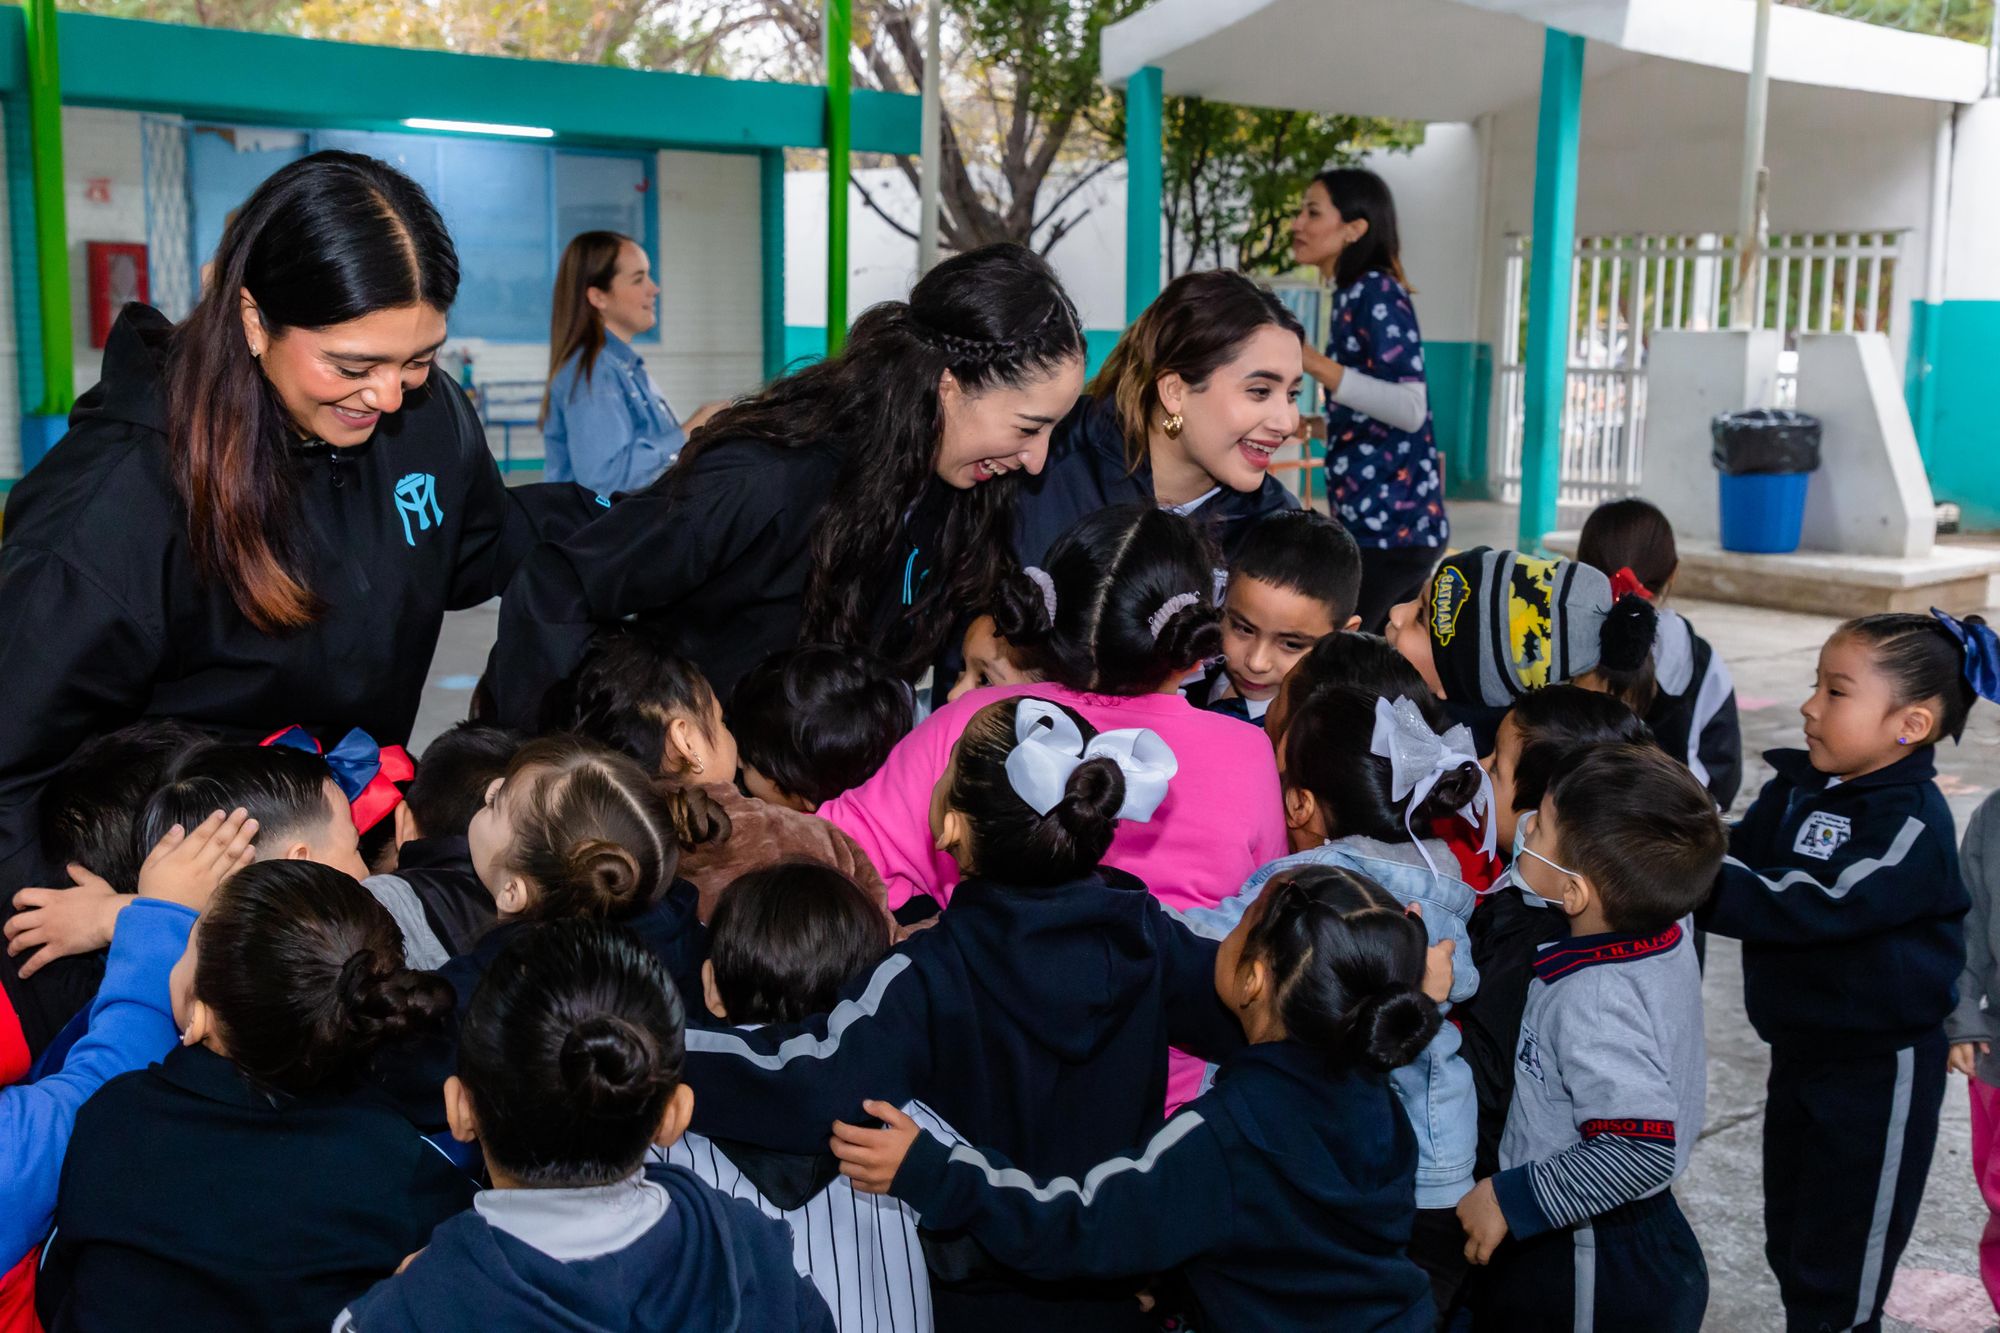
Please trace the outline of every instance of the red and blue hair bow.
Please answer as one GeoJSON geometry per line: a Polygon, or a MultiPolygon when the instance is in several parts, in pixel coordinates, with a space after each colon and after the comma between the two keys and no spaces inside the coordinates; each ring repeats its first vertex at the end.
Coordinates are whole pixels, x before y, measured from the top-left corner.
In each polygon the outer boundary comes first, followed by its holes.
{"type": "Polygon", "coordinates": [[[334,782],[349,799],[356,830],[365,833],[391,813],[404,797],[395,784],[413,779],[415,765],[403,746],[380,746],[368,733],[358,728],[351,730],[328,751],[312,734],[296,724],[266,738],[261,744],[285,746],[321,756],[327,764],[334,782]]]}

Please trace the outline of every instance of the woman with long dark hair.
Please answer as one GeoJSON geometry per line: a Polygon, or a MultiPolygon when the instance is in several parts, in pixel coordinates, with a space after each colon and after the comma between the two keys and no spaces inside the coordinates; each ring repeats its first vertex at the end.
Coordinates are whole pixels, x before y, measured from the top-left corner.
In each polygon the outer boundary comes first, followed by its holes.
{"type": "Polygon", "coordinates": [[[1121,337],[1084,397],[1056,431],[1046,469],[1025,484],[1016,527],[1016,553],[1024,565],[1039,565],[1050,546],[1082,516],[1108,506],[1133,503],[1156,504],[1196,518],[1228,557],[1240,535],[1259,517],[1298,502],[1269,472],[1272,454],[1298,430],[1296,399],[1302,379],[1303,327],[1274,294],[1239,273],[1213,269],[1176,278],[1121,337]]]}
{"type": "Polygon", "coordinates": [[[9,495],[0,568],[0,890],[45,882],[34,818],[41,784],[84,739],[145,716],[178,718],[230,740],[255,740],[297,722],[330,743],[357,726],[385,745],[408,741],[444,611],[490,599],[506,581],[501,532],[509,502],[475,413],[456,383],[433,369],[459,279],[458,258],[439,214],[417,184],[376,159],[322,151],[284,167],[258,187],[224,232],[200,303],[178,327],[147,306],[127,305],[108,339],[102,381],[79,401],[66,437],[9,495]]]}
{"type": "Polygon", "coordinates": [[[649,376],[632,342],[657,323],[659,292],[645,250],[632,238],[611,231],[588,231],[569,241],[558,268],[552,308],[549,380],[539,417],[545,448],[544,479],[549,482],[575,482],[602,496],[643,488],[672,465],[686,442],[687,431],[703,423],[716,408],[707,405],[683,426],[649,376]]]}
{"type": "Polygon", "coordinates": [[[1307,351],[1305,366],[1325,391],[1327,428],[1326,476],[1333,510],[1358,541],[1364,559],[1358,611],[1365,631],[1380,632],[1390,607],[1410,599],[1427,579],[1450,533],[1443,498],[1443,474],[1427,400],[1422,341],[1401,259],[1394,199],[1382,178],[1362,168],[1324,171],[1308,186],[1293,225],[1292,251],[1300,263],[1315,266],[1336,291],[1327,352],[1307,351]]]}
{"type": "Polygon", "coordinates": [[[1021,246],[1000,244],[953,257],[919,281],[907,300],[877,304],[856,321],[843,353],[782,378],[726,408],[694,435],[672,471],[563,540],[542,545],[526,559],[507,593],[487,681],[501,717],[538,726],[546,689],[575,670],[594,626],[635,615],[661,623],[724,698],[747,668],[801,639],[870,648],[913,680],[935,661],[967,608],[985,605],[1005,567],[1017,472],[1041,470],[1051,430],[1075,401],[1083,378],[1083,339],[1075,310],[1046,262],[1021,246]]]}

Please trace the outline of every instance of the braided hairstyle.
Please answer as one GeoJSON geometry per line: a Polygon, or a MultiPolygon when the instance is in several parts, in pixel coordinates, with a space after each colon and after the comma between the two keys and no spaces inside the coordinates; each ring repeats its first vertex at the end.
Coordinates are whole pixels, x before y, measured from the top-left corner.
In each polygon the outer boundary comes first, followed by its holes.
{"type": "Polygon", "coordinates": [[[939,387],[947,371],[967,393],[1037,382],[1083,360],[1085,342],[1078,314],[1046,260],[1017,244],[995,244],[947,259],[916,283],[908,300],[877,304],[857,319],[840,354],[794,372],[724,409],[693,435],[671,477],[695,476],[689,465],[708,449],[747,439],[777,443],[831,442],[845,459],[813,536],[801,640],[867,648],[885,654],[904,678],[914,680],[933,660],[965,607],[984,606],[1007,568],[1016,477],[951,492],[934,569],[897,626],[870,623],[886,560],[893,558],[905,513],[938,482],[934,468],[944,423],[939,387]]]}
{"type": "Polygon", "coordinates": [[[1320,1051],[1334,1064],[1385,1072],[1413,1061],[1441,1027],[1438,1006],[1420,991],[1426,964],[1427,938],[1424,926],[1372,879],[1345,868],[1315,865],[1279,874],[1266,884],[1254,908],[1242,954],[1242,962],[1261,961],[1272,970],[1279,1016],[1288,1036],[1320,1051]]]}
{"type": "Polygon", "coordinates": [[[387,910],[347,874],[315,862],[285,859],[256,862],[233,875],[217,891],[198,925],[192,994],[212,1012],[232,1062],[259,1087],[287,1095],[353,1084],[379,1046],[438,1029],[455,1002],[451,986],[436,975],[406,968],[400,930],[387,910]]]}

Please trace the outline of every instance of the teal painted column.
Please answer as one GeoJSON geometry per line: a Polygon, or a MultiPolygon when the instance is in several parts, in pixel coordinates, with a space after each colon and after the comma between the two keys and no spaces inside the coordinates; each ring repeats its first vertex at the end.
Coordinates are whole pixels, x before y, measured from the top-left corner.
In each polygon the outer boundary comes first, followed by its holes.
{"type": "Polygon", "coordinates": [[[825,15],[825,53],[827,92],[828,193],[828,245],[826,346],[829,357],[838,353],[844,344],[848,323],[848,259],[849,197],[851,173],[851,0],[827,0],[825,15]]]}
{"type": "Polygon", "coordinates": [[[765,379],[777,378],[785,369],[785,160],[781,149],[760,150],[760,227],[762,356],[765,379]]]}
{"type": "Polygon", "coordinates": [[[1539,551],[1545,534],[1556,526],[1563,412],[1566,396],[1570,332],[1572,326],[1571,259],[1574,248],[1580,117],[1586,39],[1551,28],[1546,31],[1539,107],[1526,337],[1524,342],[1525,404],[1521,490],[1517,544],[1522,551],[1539,551]]]}
{"type": "Polygon", "coordinates": [[[24,12],[29,87],[28,106],[34,210],[34,241],[39,293],[39,340],[42,375],[37,391],[24,398],[21,439],[23,470],[31,468],[62,435],[75,397],[69,263],[63,184],[63,146],[55,0],[28,0],[24,12]]]}
{"type": "Polygon", "coordinates": [[[1158,294],[1160,288],[1163,174],[1163,109],[1162,70],[1146,66],[1132,73],[1126,87],[1126,155],[1128,167],[1126,239],[1126,320],[1135,320],[1158,294]]]}

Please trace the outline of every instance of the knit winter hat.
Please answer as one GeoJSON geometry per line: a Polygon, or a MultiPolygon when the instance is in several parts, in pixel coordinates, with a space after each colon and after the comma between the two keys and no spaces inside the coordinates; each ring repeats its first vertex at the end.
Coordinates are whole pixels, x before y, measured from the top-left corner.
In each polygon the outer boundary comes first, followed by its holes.
{"type": "MultiPolygon", "coordinates": [[[[1534,690],[1571,680],[1596,668],[1604,656],[1604,627],[1615,605],[1610,580],[1597,569],[1565,559],[1540,559],[1513,551],[1479,547],[1456,554],[1438,565],[1426,593],[1426,610],[1434,664],[1446,696],[1456,702],[1501,708],[1534,690]]],[[[1649,607],[1644,619],[1644,643],[1637,646],[1639,662],[1652,644],[1652,618],[1649,607]]]]}

